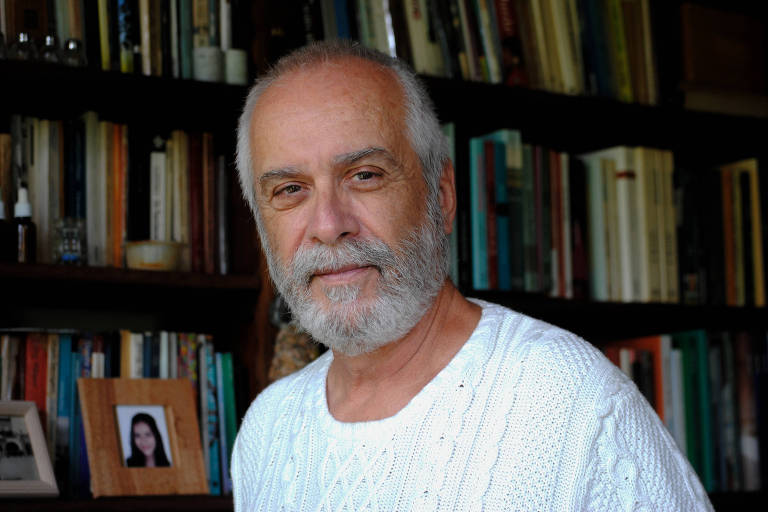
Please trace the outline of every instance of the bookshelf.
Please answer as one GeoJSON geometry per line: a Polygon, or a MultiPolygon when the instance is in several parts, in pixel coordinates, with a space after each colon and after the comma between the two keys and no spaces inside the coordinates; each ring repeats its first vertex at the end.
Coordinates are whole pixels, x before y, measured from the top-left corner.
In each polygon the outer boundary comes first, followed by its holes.
{"type": "MultiPolygon", "coordinates": [[[[272,291],[255,248],[255,232],[247,211],[241,205],[232,218],[232,252],[234,273],[227,276],[172,272],[152,272],[112,268],[0,264],[0,282],[16,295],[0,298],[0,325],[7,327],[67,327],[97,329],[114,328],[116,323],[140,329],[188,329],[212,331],[217,341],[232,349],[248,368],[246,392],[241,409],[265,386],[273,336],[266,317],[272,291]]],[[[425,81],[443,122],[456,122],[456,162],[460,213],[468,210],[468,144],[468,138],[502,128],[522,128],[527,138],[564,152],[578,153],[616,145],[640,145],[664,148],[694,159],[725,162],[753,156],[765,161],[768,151],[764,142],[768,119],[688,111],[674,101],[655,106],[619,102],[608,98],[559,94],[545,91],[426,76],[425,81]]],[[[0,108],[0,120],[9,112],[66,119],[90,109],[115,122],[195,130],[211,130],[233,147],[233,131],[246,91],[245,87],[39,64],[0,60],[0,96],[14,99],[0,108]]],[[[496,302],[570,330],[597,344],[607,340],[692,328],[722,329],[734,326],[768,329],[768,309],[670,304],[632,304],[559,299],[522,292],[477,291],[462,283],[464,294],[496,302]]],[[[75,500],[19,500],[12,503],[12,510],[194,510],[207,511],[232,510],[231,498],[197,496],[75,500]]],[[[710,496],[716,509],[755,510],[766,499],[765,492],[715,493],[710,496]]],[[[459,219],[459,232],[469,232],[467,219],[459,219]]],[[[461,263],[469,264],[465,253],[461,263]]]]}

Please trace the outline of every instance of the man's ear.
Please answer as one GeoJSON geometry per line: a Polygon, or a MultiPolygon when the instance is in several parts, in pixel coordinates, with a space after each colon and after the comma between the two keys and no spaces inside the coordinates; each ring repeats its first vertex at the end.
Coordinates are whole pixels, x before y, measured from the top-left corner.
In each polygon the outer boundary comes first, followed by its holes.
{"type": "Polygon", "coordinates": [[[453,229],[453,222],[456,212],[456,195],[453,164],[449,158],[443,167],[439,183],[439,200],[444,222],[444,229],[446,234],[450,234],[453,229]]]}

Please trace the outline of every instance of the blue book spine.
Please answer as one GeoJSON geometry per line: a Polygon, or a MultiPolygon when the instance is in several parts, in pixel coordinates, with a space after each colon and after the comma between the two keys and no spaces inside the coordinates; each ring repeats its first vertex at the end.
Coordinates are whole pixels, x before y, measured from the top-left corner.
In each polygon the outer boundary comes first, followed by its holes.
{"type": "Polygon", "coordinates": [[[72,340],[70,335],[62,334],[59,338],[59,372],[56,435],[55,458],[54,465],[60,491],[64,494],[67,487],[67,477],[69,465],[70,426],[73,407],[72,384],[73,380],[72,367],[72,340]]]}
{"type": "Polygon", "coordinates": [[[213,353],[213,347],[209,340],[205,345],[205,352],[207,373],[205,377],[207,381],[206,389],[208,413],[207,424],[204,428],[208,428],[209,434],[209,446],[206,448],[209,450],[210,476],[209,486],[211,495],[221,495],[221,473],[219,435],[219,418],[217,404],[217,385],[216,366],[213,353]]]}
{"type": "Polygon", "coordinates": [[[336,19],[337,35],[339,39],[347,39],[351,38],[351,33],[349,19],[347,9],[347,0],[334,0],[334,8],[336,19]]]}
{"type": "Polygon", "coordinates": [[[193,41],[193,28],[192,5],[192,0],[179,0],[179,53],[181,74],[181,78],[186,79],[193,79],[193,61],[192,57],[193,41]]]}
{"type": "Polygon", "coordinates": [[[142,370],[142,375],[144,378],[148,378],[152,377],[152,333],[145,333],[143,336],[143,347],[142,370]]]}
{"type": "Polygon", "coordinates": [[[496,219],[498,270],[498,285],[500,290],[511,290],[510,232],[509,199],[507,183],[506,145],[501,141],[496,141],[494,145],[494,163],[495,183],[496,219]]]}
{"type": "Polygon", "coordinates": [[[470,142],[470,214],[472,253],[472,286],[478,290],[486,290],[490,288],[487,264],[487,221],[486,186],[484,160],[484,142],[482,138],[472,138],[470,142]]]}

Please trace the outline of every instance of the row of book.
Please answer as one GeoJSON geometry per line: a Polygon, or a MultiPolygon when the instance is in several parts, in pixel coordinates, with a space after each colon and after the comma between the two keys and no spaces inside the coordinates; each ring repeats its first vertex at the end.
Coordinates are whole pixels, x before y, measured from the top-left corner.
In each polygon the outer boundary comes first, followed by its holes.
{"type": "Polygon", "coordinates": [[[768,388],[768,332],[711,332],[695,330],[684,332],[610,342],[602,346],[606,356],[632,379],[656,411],[681,450],[688,458],[708,492],[727,491],[758,491],[768,483],[768,411],[766,407],[768,388]]]}
{"type": "MultiPolygon", "coordinates": [[[[83,41],[88,64],[100,70],[189,79],[224,81],[222,72],[212,74],[213,65],[223,66],[226,61],[224,54],[233,48],[233,14],[230,0],[108,0],[53,2],[43,0],[20,2],[12,0],[0,0],[3,4],[5,26],[0,28],[11,40],[18,32],[27,32],[40,44],[46,35],[56,34],[61,42],[71,38],[83,41]]],[[[238,65],[246,65],[244,58],[238,65]]]]}
{"type": "Polygon", "coordinates": [[[8,219],[19,186],[27,184],[32,211],[32,221],[37,224],[38,261],[43,263],[62,262],[86,262],[91,265],[122,267],[125,263],[125,241],[158,240],[184,243],[181,269],[210,273],[227,273],[228,250],[227,207],[228,182],[224,157],[216,156],[213,137],[211,133],[191,133],[176,130],[165,136],[153,136],[152,132],[100,119],[96,113],[88,112],[79,118],[63,121],[11,116],[11,134],[0,134],[0,185],[8,219]],[[76,219],[82,221],[82,257],[62,258],[61,219],[76,219]]]}
{"type": "Polygon", "coordinates": [[[159,331],[139,333],[123,331],[91,334],[72,331],[26,332],[10,332],[0,335],[0,400],[31,400],[37,405],[60,490],[65,495],[84,497],[88,495],[90,482],[86,447],[76,384],[76,378],[185,378],[190,380],[196,391],[200,425],[201,442],[210,492],[215,495],[231,494],[232,488],[229,472],[229,461],[237,429],[233,360],[230,352],[215,352],[211,335],[159,331]]]}
{"type": "Polygon", "coordinates": [[[548,294],[552,296],[622,302],[675,302],[765,306],[765,244],[767,239],[765,214],[766,184],[760,184],[757,159],[750,159],[711,168],[676,169],[673,152],[645,147],[618,146],[574,156],[537,145],[524,143],[519,130],[502,130],[469,140],[469,219],[472,272],[467,284],[474,289],[516,290],[548,294]]]}
{"type": "Polygon", "coordinates": [[[411,62],[417,71],[425,74],[532,87],[560,93],[601,95],[628,102],[657,103],[658,92],[649,0],[626,1],[616,0],[454,0],[447,1],[415,0],[384,2],[378,0],[321,1],[317,15],[307,17],[307,32],[314,38],[358,38],[362,43],[411,62]]]}

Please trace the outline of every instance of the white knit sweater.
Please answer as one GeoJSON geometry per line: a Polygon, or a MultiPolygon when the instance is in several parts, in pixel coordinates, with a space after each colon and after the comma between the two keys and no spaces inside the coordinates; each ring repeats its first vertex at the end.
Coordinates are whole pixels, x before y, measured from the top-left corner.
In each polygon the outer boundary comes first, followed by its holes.
{"type": "Polygon", "coordinates": [[[693,470],[638,389],[594,347],[570,333],[496,305],[475,301],[483,307],[482,317],[473,334],[449,364],[395,416],[374,422],[340,423],[328,412],[325,382],[332,355],[330,351],[304,369],[271,385],[252,403],[237,437],[232,464],[236,511],[433,511],[515,510],[684,511],[713,510],[693,470]]]}

